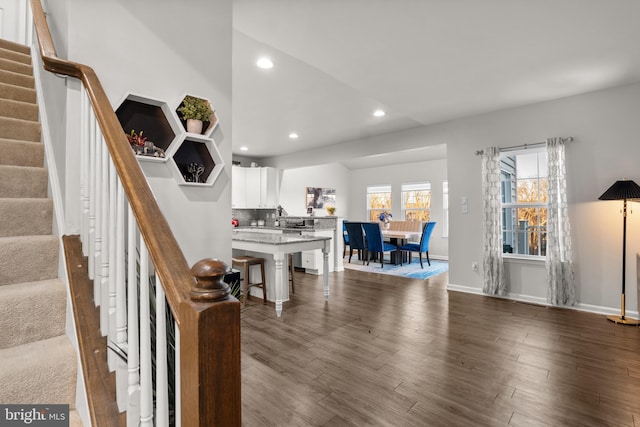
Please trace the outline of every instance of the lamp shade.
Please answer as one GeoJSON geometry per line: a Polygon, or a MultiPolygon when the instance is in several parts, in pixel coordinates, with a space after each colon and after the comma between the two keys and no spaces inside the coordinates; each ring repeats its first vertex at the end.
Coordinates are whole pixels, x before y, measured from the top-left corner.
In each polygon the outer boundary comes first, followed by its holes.
{"type": "Polygon", "coordinates": [[[621,180],[617,181],[599,197],[599,200],[617,200],[636,199],[640,199],[640,186],[631,180],[621,180]]]}

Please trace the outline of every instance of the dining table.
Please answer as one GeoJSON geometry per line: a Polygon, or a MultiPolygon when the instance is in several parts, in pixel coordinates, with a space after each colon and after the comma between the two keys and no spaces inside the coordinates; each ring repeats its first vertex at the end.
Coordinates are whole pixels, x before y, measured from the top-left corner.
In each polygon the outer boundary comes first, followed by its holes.
{"type": "MultiPolygon", "coordinates": [[[[419,240],[422,233],[418,231],[411,231],[391,230],[383,228],[381,231],[383,238],[388,238],[390,242],[395,245],[399,248],[410,240],[419,240]]],[[[398,250],[391,252],[391,258],[390,262],[395,265],[400,264],[405,261],[402,257],[402,251],[398,250]]]]}

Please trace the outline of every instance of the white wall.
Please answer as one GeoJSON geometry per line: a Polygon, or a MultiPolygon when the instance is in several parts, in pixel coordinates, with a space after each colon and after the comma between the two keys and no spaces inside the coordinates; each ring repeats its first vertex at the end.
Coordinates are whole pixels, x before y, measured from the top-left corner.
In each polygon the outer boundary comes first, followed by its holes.
{"type": "MultiPolygon", "coordinates": [[[[482,262],[481,166],[475,151],[490,146],[502,147],[539,142],[555,136],[572,136],[576,139],[567,148],[568,186],[577,290],[580,307],[601,312],[619,313],[622,276],[622,218],[619,211],[622,203],[597,201],[598,197],[617,180],[626,178],[640,182],[640,121],[636,118],[640,107],[640,83],[477,116],[346,143],[320,153],[316,149],[267,160],[270,164],[285,168],[297,165],[337,162],[343,157],[372,155],[390,146],[401,149],[446,143],[450,204],[450,227],[448,245],[450,286],[473,292],[482,292],[482,273],[470,270],[473,261],[482,262]],[[468,214],[462,214],[461,201],[463,196],[468,199],[468,214]]],[[[506,273],[514,297],[542,302],[546,295],[544,263],[507,261],[506,273]]],[[[638,303],[636,257],[640,252],[640,205],[628,219],[626,276],[627,315],[638,316],[638,303]]],[[[349,214],[355,215],[364,208],[364,199],[357,200],[365,181],[384,175],[375,170],[369,176],[357,171],[351,174],[349,214]]],[[[388,172],[400,176],[406,168],[401,166],[388,172]]]]}
{"type": "MultiPolygon", "coordinates": [[[[350,177],[349,172],[346,168],[336,163],[332,163],[334,164],[288,169],[283,170],[280,194],[280,205],[283,206],[289,215],[298,216],[306,216],[306,187],[311,187],[332,188],[336,190],[336,216],[343,217],[348,214],[350,196],[350,187],[349,183],[350,177]]],[[[318,217],[327,215],[326,211],[322,210],[315,213],[318,217]]]]}
{"type": "MultiPolygon", "coordinates": [[[[480,289],[482,285],[481,275],[470,271],[471,261],[482,259],[480,160],[473,151],[492,145],[505,146],[542,141],[551,136],[573,136],[576,140],[569,144],[567,150],[568,194],[570,206],[578,299],[586,308],[608,308],[617,313],[620,307],[622,240],[622,219],[619,213],[620,202],[600,202],[596,199],[617,179],[629,178],[640,182],[640,146],[637,142],[640,126],[636,116],[640,106],[640,85],[631,85],[494,113],[443,124],[450,136],[448,146],[448,163],[451,205],[450,258],[450,283],[480,289]],[[465,215],[455,208],[463,196],[469,197],[469,214],[465,215]]],[[[545,298],[544,264],[512,263],[507,265],[507,272],[513,293],[540,298],[545,298]]],[[[627,275],[627,309],[637,313],[637,304],[635,255],[640,249],[640,218],[636,215],[629,216],[627,275]]]]}
{"type": "Polygon", "coordinates": [[[230,264],[231,259],[230,238],[231,195],[230,190],[231,164],[231,0],[160,2],[145,0],[131,2],[122,0],[102,1],[71,0],[69,9],[68,59],[91,66],[100,78],[106,93],[115,109],[128,92],[167,102],[174,110],[186,93],[209,99],[216,110],[220,124],[213,136],[226,166],[213,187],[180,187],[171,174],[167,164],[149,166],[145,165],[144,169],[158,202],[190,265],[205,257],[219,258],[230,264]]]}
{"type": "Polygon", "coordinates": [[[401,184],[406,183],[430,181],[432,194],[431,203],[430,220],[437,223],[431,238],[429,251],[430,257],[448,258],[448,239],[442,236],[443,212],[443,195],[442,186],[443,180],[447,179],[447,161],[445,159],[430,161],[355,170],[351,172],[349,180],[350,184],[349,214],[348,219],[355,221],[368,221],[367,212],[367,185],[392,185],[392,208],[391,212],[395,220],[402,220],[401,203],[401,184]]]}

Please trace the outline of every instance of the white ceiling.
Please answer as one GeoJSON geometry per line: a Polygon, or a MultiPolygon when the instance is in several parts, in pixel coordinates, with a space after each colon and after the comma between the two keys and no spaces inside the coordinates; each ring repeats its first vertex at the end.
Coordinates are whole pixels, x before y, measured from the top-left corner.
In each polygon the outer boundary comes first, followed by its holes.
{"type": "MultiPolygon", "coordinates": [[[[458,118],[640,81],[640,1],[635,0],[309,0],[233,0],[233,154],[255,158],[275,156],[445,121],[458,118]],[[262,55],[270,56],[276,65],[270,70],[257,69],[254,62],[262,55]],[[383,108],[388,114],[381,118],[372,117],[372,111],[383,108]],[[296,141],[287,137],[292,130],[301,135],[296,141]],[[240,151],[240,146],[247,146],[249,151],[240,151]]],[[[348,168],[359,168],[388,162],[383,156],[344,161],[348,168]]],[[[412,161],[447,154],[442,147],[405,153],[412,161]]],[[[396,152],[394,161],[401,162],[401,154],[396,152]]]]}

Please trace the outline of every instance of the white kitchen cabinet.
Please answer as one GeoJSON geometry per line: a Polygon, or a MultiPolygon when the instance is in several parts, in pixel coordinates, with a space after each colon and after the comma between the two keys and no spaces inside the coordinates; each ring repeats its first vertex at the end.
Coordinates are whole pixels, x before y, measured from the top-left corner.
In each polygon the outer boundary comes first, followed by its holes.
{"type": "Polygon", "coordinates": [[[260,167],[261,181],[261,207],[268,208],[275,208],[279,205],[280,174],[278,168],[268,167],[260,167]]]}
{"type": "Polygon", "coordinates": [[[247,208],[246,187],[246,172],[248,168],[244,168],[239,166],[232,166],[232,208],[247,208]]]}
{"type": "Polygon", "coordinates": [[[232,176],[232,208],[276,208],[279,200],[280,175],[278,168],[267,167],[245,168],[234,165],[232,176]]]}
{"type": "Polygon", "coordinates": [[[259,208],[263,206],[261,202],[262,198],[261,193],[262,186],[261,185],[261,168],[246,168],[245,194],[246,196],[246,208],[259,208]]]}

